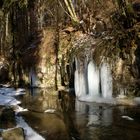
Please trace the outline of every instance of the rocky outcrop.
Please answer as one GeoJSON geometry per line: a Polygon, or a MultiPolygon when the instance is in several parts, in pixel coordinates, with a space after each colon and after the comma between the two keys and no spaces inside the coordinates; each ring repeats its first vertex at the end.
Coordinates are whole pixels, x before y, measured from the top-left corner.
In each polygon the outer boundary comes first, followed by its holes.
{"type": "MultiPolygon", "coordinates": [[[[133,3],[134,9],[135,14],[136,12],[136,17],[134,17],[132,12],[131,15],[130,15],[132,19],[122,18],[122,14],[117,11],[114,12],[111,18],[113,23],[112,26],[112,30],[111,34],[108,28],[106,32],[103,27],[103,31],[102,29],[103,26],[99,27],[100,31],[100,35],[98,36],[97,36],[93,34],[89,35],[81,33],[78,36],[75,32],[75,35],[71,41],[71,46],[72,46],[69,52],[70,53],[69,58],[70,75],[69,79],[73,79],[74,82],[73,73],[77,72],[76,71],[76,66],[80,67],[79,68],[78,72],[81,77],[81,73],[84,73],[81,78],[83,81],[83,76],[84,78],[86,74],[84,71],[90,61],[93,60],[98,67],[99,67],[103,64],[102,63],[106,62],[108,63],[111,70],[111,72],[113,80],[113,96],[117,97],[120,93],[121,94],[128,96],[139,96],[140,94],[139,92],[140,66],[140,24],[138,19],[139,15],[139,4],[138,3],[134,4],[133,3]],[[125,22],[127,22],[127,25],[124,25],[125,22]],[[134,21],[131,20],[133,19],[134,21]]],[[[131,12],[127,8],[127,12],[131,12]]],[[[95,30],[97,30],[96,27],[95,30]]],[[[83,85],[82,88],[84,88],[83,85]]]]}

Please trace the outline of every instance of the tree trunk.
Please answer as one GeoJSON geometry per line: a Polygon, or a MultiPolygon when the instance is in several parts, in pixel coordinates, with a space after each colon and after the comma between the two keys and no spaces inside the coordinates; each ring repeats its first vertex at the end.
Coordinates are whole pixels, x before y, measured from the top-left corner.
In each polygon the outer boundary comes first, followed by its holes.
{"type": "Polygon", "coordinates": [[[59,89],[58,88],[57,76],[58,70],[58,61],[59,63],[58,58],[59,43],[59,5],[58,0],[57,0],[56,9],[56,30],[55,41],[54,45],[55,47],[55,53],[56,57],[55,64],[55,90],[59,89]]]}

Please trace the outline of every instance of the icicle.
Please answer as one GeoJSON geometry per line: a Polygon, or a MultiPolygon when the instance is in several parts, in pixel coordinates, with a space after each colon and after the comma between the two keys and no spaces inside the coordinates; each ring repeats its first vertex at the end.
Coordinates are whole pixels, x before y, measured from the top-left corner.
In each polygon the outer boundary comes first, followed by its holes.
{"type": "Polygon", "coordinates": [[[86,95],[87,88],[86,85],[86,79],[85,74],[83,70],[81,70],[79,74],[80,90],[79,98],[80,97],[82,97],[86,95]]]}
{"type": "Polygon", "coordinates": [[[111,71],[108,64],[107,63],[103,63],[101,66],[101,82],[102,96],[104,98],[112,98],[112,80],[111,71]]]}
{"type": "Polygon", "coordinates": [[[76,96],[79,96],[80,89],[79,80],[79,74],[77,69],[75,72],[75,77],[74,81],[75,91],[76,96]]]}
{"type": "Polygon", "coordinates": [[[89,95],[94,98],[95,97],[96,98],[97,96],[98,98],[100,94],[99,93],[99,71],[95,64],[94,65],[93,61],[89,61],[91,62],[88,64],[88,83],[89,95]]]}
{"type": "Polygon", "coordinates": [[[80,63],[77,58],[75,59],[76,65],[75,78],[74,82],[75,80],[75,85],[74,83],[75,87],[75,93],[77,97],[82,97],[86,95],[87,91],[87,87],[86,84],[87,86],[86,73],[86,66],[85,65],[81,66],[80,63]]]}

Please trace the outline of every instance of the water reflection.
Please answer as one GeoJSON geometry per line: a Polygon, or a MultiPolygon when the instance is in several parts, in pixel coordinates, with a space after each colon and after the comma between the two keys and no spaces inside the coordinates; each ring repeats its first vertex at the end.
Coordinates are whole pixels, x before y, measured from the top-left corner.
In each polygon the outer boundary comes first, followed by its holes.
{"type": "Polygon", "coordinates": [[[76,101],[76,108],[77,114],[86,115],[87,120],[88,122],[87,121],[87,126],[96,125],[103,125],[107,126],[112,124],[112,110],[111,106],[106,106],[101,104],[89,103],[84,102],[76,101]]]}
{"type": "Polygon", "coordinates": [[[78,130],[78,129],[75,123],[75,101],[72,96],[67,96],[67,97],[62,99],[61,103],[62,111],[64,119],[64,122],[66,126],[67,131],[69,136],[69,140],[80,140],[80,136],[78,130]],[[68,102],[66,102],[66,98],[68,98],[68,100],[67,100],[68,102]]]}
{"type": "Polygon", "coordinates": [[[123,106],[112,106],[103,104],[89,103],[77,101],[73,96],[68,96],[68,93],[63,93],[60,100],[57,95],[50,95],[51,91],[46,90],[44,91],[40,91],[36,92],[35,96],[30,95],[32,94],[25,95],[23,100],[23,104],[31,110],[23,114],[24,117],[28,124],[48,140],[123,140],[125,139],[130,140],[134,140],[140,137],[139,130],[140,132],[140,123],[139,119],[140,113],[140,108],[129,107],[123,106]],[[135,119],[133,121],[129,121],[122,118],[123,115],[129,116],[135,119]],[[47,109],[55,109],[55,112],[43,113],[47,109]]]}
{"type": "Polygon", "coordinates": [[[30,111],[39,112],[41,113],[42,111],[42,113],[49,109],[54,109],[52,110],[60,111],[61,109],[60,103],[57,97],[58,97],[57,95],[53,95],[49,94],[51,93],[51,90],[46,89],[44,90],[34,89],[35,92],[34,93],[30,93],[30,91],[25,97],[24,95],[23,103],[24,107],[28,108],[30,111]]]}

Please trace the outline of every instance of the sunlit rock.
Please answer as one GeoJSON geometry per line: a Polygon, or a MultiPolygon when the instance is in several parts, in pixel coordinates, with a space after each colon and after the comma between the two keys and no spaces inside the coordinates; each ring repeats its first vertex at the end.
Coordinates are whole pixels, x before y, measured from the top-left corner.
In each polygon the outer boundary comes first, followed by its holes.
{"type": "Polygon", "coordinates": [[[10,129],[2,132],[2,136],[3,140],[25,140],[24,135],[23,129],[21,128],[12,128],[14,129],[10,129]]]}

